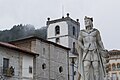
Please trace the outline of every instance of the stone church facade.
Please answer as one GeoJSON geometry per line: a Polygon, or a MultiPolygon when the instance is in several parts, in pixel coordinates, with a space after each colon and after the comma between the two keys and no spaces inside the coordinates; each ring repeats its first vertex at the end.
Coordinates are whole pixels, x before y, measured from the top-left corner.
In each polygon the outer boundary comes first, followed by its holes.
{"type": "Polygon", "coordinates": [[[37,64],[35,65],[34,66],[34,80],[69,80],[69,59],[68,61],[69,57],[68,59],[69,55],[69,51],[70,49],[66,47],[60,45],[52,42],[50,41],[44,40],[40,38],[36,37],[31,37],[27,38],[11,42],[13,44],[22,48],[26,49],[27,50],[31,50],[29,51],[34,52],[40,55],[35,57],[37,58],[34,60],[34,64],[37,64]]]}

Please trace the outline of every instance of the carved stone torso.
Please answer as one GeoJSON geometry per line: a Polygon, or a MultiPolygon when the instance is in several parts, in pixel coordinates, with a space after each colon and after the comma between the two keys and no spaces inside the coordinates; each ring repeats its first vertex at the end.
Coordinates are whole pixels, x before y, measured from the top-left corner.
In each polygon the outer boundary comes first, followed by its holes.
{"type": "Polygon", "coordinates": [[[89,44],[90,45],[89,50],[92,50],[97,48],[96,44],[97,40],[97,33],[98,35],[97,29],[92,29],[88,31],[86,30],[81,30],[81,34],[83,42],[84,47],[88,48],[89,44]]]}

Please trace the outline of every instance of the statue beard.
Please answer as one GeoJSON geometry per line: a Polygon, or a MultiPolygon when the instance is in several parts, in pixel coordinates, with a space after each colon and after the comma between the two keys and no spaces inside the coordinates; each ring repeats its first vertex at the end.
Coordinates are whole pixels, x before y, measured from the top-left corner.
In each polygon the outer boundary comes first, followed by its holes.
{"type": "Polygon", "coordinates": [[[91,25],[89,26],[85,26],[86,30],[89,30],[93,28],[93,26],[91,25]]]}

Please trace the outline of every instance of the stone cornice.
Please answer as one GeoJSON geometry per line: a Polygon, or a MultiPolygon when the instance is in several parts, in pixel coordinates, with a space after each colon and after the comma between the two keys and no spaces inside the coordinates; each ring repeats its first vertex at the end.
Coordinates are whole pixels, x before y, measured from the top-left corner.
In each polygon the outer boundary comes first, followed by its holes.
{"type": "Polygon", "coordinates": [[[47,24],[48,25],[59,22],[66,21],[70,21],[78,25],[79,27],[80,25],[80,23],[74,20],[69,17],[64,17],[66,18],[62,18],[53,20],[49,21],[51,20],[47,21],[46,25],[47,24]]]}

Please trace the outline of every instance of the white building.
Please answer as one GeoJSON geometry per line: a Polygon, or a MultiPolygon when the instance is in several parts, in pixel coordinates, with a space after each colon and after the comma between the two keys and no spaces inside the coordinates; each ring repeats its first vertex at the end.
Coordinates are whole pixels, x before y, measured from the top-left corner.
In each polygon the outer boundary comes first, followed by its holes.
{"type": "Polygon", "coordinates": [[[47,40],[50,41],[54,42],[63,46],[70,48],[71,50],[69,54],[69,59],[70,57],[69,64],[70,80],[75,80],[73,79],[77,80],[76,77],[77,77],[76,72],[77,74],[76,70],[77,72],[77,61],[74,61],[74,60],[78,55],[76,52],[75,46],[76,44],[77,39],[79,35],[80,27],[80,23],[78,22],[79,20],[77,19],[76,21],[72,19],[69,17],[69,13],[68,12],[67,17],[63,17],[59,19],[51,20],[49,19],[51,18],[48,18],[47,25],[48,29],[47,27],[47,40]]]}
{"type": "Polygon", "coordinates": [[[109,61],[109,80],[120,80],[120,50],[112,50],[110,51],[109,52],[109,56],[110,54],[109,61]]]}
{"type": "Polygon", "coordinates": [[[33,52],[23,49],[20,48],[16,46],[12,45],[8,43],[6,43],[0,42],[0,80],[33,80],[33,63],[34,65],[33,61],[37,54],[33,52]]]}
{"type": "Polygon", "coordinates": [[[39,54],[34,62],[35,66],[34,64],[34,80],[69,80],[69,66],[68,68],[69,62],[69,57],[68,59],[69,55],[68,56],[69,52],[70,49],[66,47],[60,45],[53,42],[49,41],[36,37],[29,37],[27,38],[18,40],[11,42],[13,44],[22,48],[26,49],[27,50],[31,50],[29,51],[34,52],[38,54],[39,54]]]}

